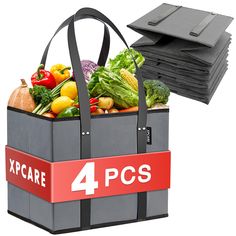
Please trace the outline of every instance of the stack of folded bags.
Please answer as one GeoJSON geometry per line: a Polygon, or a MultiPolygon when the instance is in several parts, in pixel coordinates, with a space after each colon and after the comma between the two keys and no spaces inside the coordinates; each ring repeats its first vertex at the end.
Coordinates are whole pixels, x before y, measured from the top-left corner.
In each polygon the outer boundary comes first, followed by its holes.
{"type": "Polygon", "coordinates": [[[145,36],[132,44],[132,47],[141,52],[145,58],[145,62],[142,69],[144,79],[157,79],[162,81],[169,87],[171,91],[180,95],[206,103],[208,104],[227,70],[228,66],[227,58],[228,56],[228,50],[231,40],[231,35],[224,31],[231,22],[232,18],[226,16],[168,4],[163,4],[131,24],[127,26],[145,36]]]}

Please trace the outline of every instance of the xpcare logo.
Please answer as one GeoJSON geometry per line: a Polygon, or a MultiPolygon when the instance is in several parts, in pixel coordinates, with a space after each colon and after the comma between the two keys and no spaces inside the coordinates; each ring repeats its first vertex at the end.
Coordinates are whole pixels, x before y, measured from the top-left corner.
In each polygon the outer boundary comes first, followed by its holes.
{"type": "Polygon", "coordinates": [[[35,184],[40,185],[40,186],[45,188],[46,186],[46,173],[30,166],[28,166],[25,164],[10,158],[9,160],[10,164],[10,168],[9,171],[10,173],[15,175],[26,180],[30,181],[35,184]]]}

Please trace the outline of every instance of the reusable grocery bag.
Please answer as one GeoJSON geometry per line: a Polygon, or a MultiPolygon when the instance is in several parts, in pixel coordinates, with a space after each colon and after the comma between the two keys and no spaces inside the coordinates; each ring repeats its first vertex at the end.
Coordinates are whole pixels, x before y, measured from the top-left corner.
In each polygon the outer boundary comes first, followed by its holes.
{"type": "Polygon", "coordinates": [[[168,135],[169,109],[147,110],[142,75],[134,60],[136,66],[139,89],[139,112],[106,114],[95,116],[90,116],[88,92],[82,71],[81,64],[76,42],[74,22],[86,18],[91,18],[104,23],[104,35],[102,47],[98,62],[100,66],[105,65],[110,45],[110,37],[107,25],[111,27],[128,48],[126,41],[118,29],[105,15],[92,8],[82,8],[74,15],[70,17],[62,23],[48,44],[44,52],[41,63],[45,64],[50,44],[55,35],[64,27],[68,25],[68,43],[74,78],[76,82],[79,96],[80,108],[80,117],[53,119],[37,115],[9,107],[7,111],[7,128],[8,136],[6,150],[6,172],[8,184],[8,213],[47,230],[52,233],[60,233],[87,229],[168,216],[168,189],[170,185],[170,153],[168,149],[168,135]]]}
{"type": "Polygon", "coordinates": [[[144,55],[146,59],[144,66],[142,68],[143,75],[145,79],[158,79],[167,84],[171,91],[180,95],[200,101],[208,104],[214,94],[228,67],[228,50],[231,40],[231,35],[225,31],[234,18],[218,14],[190,8],[163,3],[153,10],[128,25],[128,27],[144,36],[132,44],[133,47],[144,55]]]}

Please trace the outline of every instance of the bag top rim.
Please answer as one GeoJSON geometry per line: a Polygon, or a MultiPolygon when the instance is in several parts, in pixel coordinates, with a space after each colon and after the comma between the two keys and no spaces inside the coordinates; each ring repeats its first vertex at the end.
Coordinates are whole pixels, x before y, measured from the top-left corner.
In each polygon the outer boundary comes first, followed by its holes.
{"type": "MultiPolygon", "coordinates": [[[[80,117],[74,117],[56,118],[51,118],[36,114],[29,112],[16,108],[8,106],[7,105],[7,110],[13,111],[19,113],[23,113],[30,116],[35,117],[35,118],[49,121],[53,122],[68,121],[76,120],[80,120],[80,117]]],[[[100,114],[92,116],[91,115],[91,119],[109,118],[116,117],[129,116],[134,115],[138,116],[138,112],[117,112],[119,113],[114,113],[100,114]]],[[[169,113],[169,107],[166,108],[156,109],[151,110],[147,110],[148,114],[151,113],[169,113]]]]}

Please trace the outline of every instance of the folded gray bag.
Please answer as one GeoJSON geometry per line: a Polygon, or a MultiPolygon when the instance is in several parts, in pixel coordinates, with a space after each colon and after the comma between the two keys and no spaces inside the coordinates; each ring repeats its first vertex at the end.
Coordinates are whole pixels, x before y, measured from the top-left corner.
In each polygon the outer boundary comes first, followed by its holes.
{"type": "Polygon", "coordinates": [[[224,75],[227,69],[227,62],[228,50],[231,40],[231,35],[225,31],[234,18],[222,15],[213,13],[164,3],[139,19],[128,25],[128,27],[143,35],[139,40],[132,44],[132,47],[141,52],[144,56],[146,60],[142,70],[145,79],[158,79],[164,82],[170,87],[171,91],[183,96],[197,100],[208,104],[224,75]]]}

